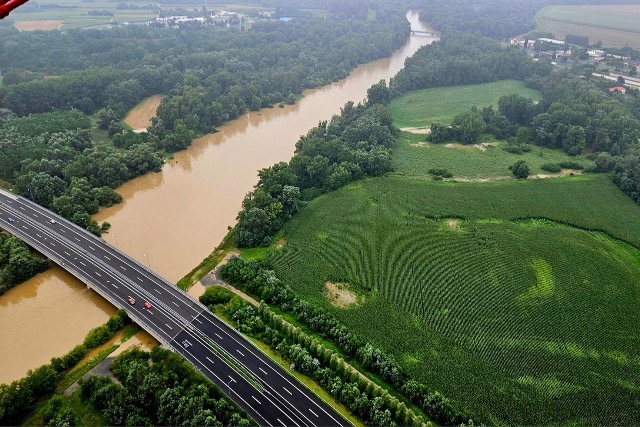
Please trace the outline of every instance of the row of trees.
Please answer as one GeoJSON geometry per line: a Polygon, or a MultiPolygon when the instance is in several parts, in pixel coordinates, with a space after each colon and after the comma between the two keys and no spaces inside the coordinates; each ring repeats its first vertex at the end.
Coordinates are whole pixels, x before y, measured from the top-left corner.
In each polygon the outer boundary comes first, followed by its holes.
{"type": "Polygon", "coordinates": [[[106,324],[89,332],[83,343],[76,346],[64,356],[51,358],[51,364],[46,364],[32,371],[28,371],[26,376],[9,384],[0,384],[0,425],[18,425],[27,414],[34,409],[34,405],[39,399],[51,395],[54,391],[58,381],[64,373],[71,369],[92,349],[108,340],[127,323],[128,319],[125,310],[120,310],[110,318],[106,324]]]}
{"type": "MultiPolygon", "coordinates": [[[[234,256],[220,271],[224,280],[267,303],[279,308],[324,338],[333,342],[346,356],[354,358],[366,368],[378,375],[396,390],[400,390],[410,379],[395,360],[370,344],[363,341],[345,327],[332,315],[323,310],[318,309],[296,296],[291,288],[280,281],[270,269],[267,261],[246,261],[234,256]]],[[[421,407],[430,418],[442,425],[457,425],[471,421],[469,415],[459,410],[447,399],[438,393],[429,390],[426,386],[418,384],[421,393],[405,396],[410,400],[421,407]]],[[[250,308],[235,314],[234,319],[247,327],[246,333],[263,327],[259,324],[265,322],[264,318],[259,322],[246,320],[253,318],[253,314],[248,315],[250,308]]],[[[260,337],[274,344],[278,343],[278,337],[265,330],[260,337]]]]}
{"type": "MultiPolygon", "coordinates": [[[[351,102],[346,104],[339,115],[335,115],[330,121],[324,121],[310,131],[297,142],[295,154],[288,164],[283,162],[259,171],[259,181],[243,202],[243,208],[239,214],[235,236],[236,244],[241,247],[250,247],[269,244],[271,236],[307,201],[318,195],[338,188],[351,181],[367,176],[379,176],[391,170],[391,150],[396,132],[388,109],[384,105],[371,102],[355,105],[351,102]]],[[[387,99],[377,92],[388,92],[385,81],[381,81],[376,87],[374,98],[387,99]]]]}
{"type": "Polygon", "coordinates": [[[0,233],[0,295],[15,285],[24,281],[34,276],[47,268],[48,264],[47,260],[31,252],[26,244],[16,237],[9,237],[4,234],[0,233]]]}
{"type": "Polygon", "coordinates": [[[537,75],[541,76],[548,75],[551,71],[551,66],[542,62],[534,62],[520,49],[510,46],[504,46],[497,42],[488,38],[454,31],[446,31],[439,41],[423,47],[405,61],[405,67],[391,80],[389,85],[393,95],[397,96],[406,92],[435,87],[485,83],[505,79],[518,79],[523,80],[537,75]]]}
{"type": "Polygon", "coordinates": [[[109,376],[93,376],[82,382],[80,390],[81,397],[89,402],[102,413],[109,425],[156,425],[231,426],[248,426],[252,424],[245,414],[216,387],[192,367],[180,356],[158,346],[149,353],[135,348],[119,355],[111,364],[111,370],[120,383],[116,384],[109,376]]]}

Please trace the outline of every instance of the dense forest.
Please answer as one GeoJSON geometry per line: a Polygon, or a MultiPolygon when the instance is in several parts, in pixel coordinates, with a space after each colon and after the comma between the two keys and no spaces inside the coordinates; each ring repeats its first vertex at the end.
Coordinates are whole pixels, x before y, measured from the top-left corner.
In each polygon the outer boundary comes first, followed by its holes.
{"type": "Polygon", "coordinates": [[[16,284],[20,283],[27,279],[44,270],[48,265],[48,261],[30,252],[28,246],[17,237],[8,237],[0,232],[0,295],[16,284]]]}
{"type": "Polygon", "coordinates": [[[0,178],[15,184],[18,193],[47,207],[99,235],[108,225],[99,226],[89,217],[99,209],[121,201],[113,189],[134,176],[160,169],[164,153],[185,149],[196,135],[214,131],[216,126],[251,109],[255,110],[282,102],[292,102],[303,89],[321,85],[346,76],[357,64],[388,55],[407,38],[409,27],[402,11],[379,10],[370,15],[365,8],[347,15],[338,7],[335,15],[322,20],[308,17],[288,22],[259,22],[248,31],[211,28],[163,29],[141,26],[104,31],[82,30],[21,33],[6,24],[0,23],[0,67],[5,74],[26,76],[20,79],[9,78],[0,89],[0,178]],[[157,93],[167,93],[158,110],[158,116],[148,134],[139,135],[123,128],[119,121],[130,108],[145,97],[157,93]],[[92,121],[87,114],[94,114],[99,127],[107,131],[114,145],[96,145],[88,131],[92,121]]]}

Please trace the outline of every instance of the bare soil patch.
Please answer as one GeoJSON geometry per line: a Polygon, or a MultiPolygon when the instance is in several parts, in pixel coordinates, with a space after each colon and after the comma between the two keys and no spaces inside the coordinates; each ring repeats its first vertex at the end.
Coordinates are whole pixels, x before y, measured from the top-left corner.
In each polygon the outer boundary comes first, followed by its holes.
{"type": "Polygon", "coordinates": [[[56,28],[63,24],[63,20],[26,20],[24,21],[16,21],[14,25],[17,30],[21,31],[47,30],[57,29],[56,28]]]}
{"type": "Polygon", "coordinates": [[[399,129],[402,131],[417,134],[428,134],[432,133],[430,128],[412,127],[404,127],[399,129]]]}
{"type": "Polygon", "coordinates": [[[354,292],[348,289],[349,285],[348,283],[335,283],[328,280],[325,284],[325,290],[324,294],[332,305],[342,308],[358,306],[364,303],[364,296],[359,296],[354,292]]]}
{"type": "Polygon", "coordinates": [[[159,94],[144,99],[130,111],[124,120],[126,124],[130,126],[135,132],[145,132],[147,127],[151,126],[151,119],[156,116],[157,109],[161,101],[165,95],[159,94]]]}
{"type": "Polygon", "coordinates": [[[420,147],[427,148],[431,147],[431,144],[427,142],[419,141],[421,142],[412,143],[409,145],[416,147],[420,147]]]}
{"type": "Polygon", "coordinates": [[[456,231],[460,229],[460,221],[457,219],[449,219],[448,221],[447,219],[447,224],[451,230],[456,230],[456,231]]]}
{"type": "Polygon", "coordinates": [[[275,245],[275,248],[278,249],[283,248],[286,243],[286,242],[285,238],[282,238],[278,240],[275,245]]]}
{"type": "Polygon", "coordinates": [[[448,148],[471,149],[478,149],[485,152],[488,147],[496,146],[499,142],[491,142],[489,143],[484,143],[467,145],[458,143],[450,143],[443,145],[448,148]]]}

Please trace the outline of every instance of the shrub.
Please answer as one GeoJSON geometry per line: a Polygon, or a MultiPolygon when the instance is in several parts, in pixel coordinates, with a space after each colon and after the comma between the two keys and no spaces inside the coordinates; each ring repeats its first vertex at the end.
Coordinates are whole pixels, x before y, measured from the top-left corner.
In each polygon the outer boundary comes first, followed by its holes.
{"type": "Polygon", "coordinates": [[[541,170],[552,173],[557,173],[561,171],[562,169],[558,164],[548,163],[547,163],[540,166],[541,170]]]}
{"type": "Polygon", "coordinates": [[[524,179],[528,177],[530,172],[529,166],[528,166],[524,160],[519,160],[508,168],[511,172],[513,176],[519,179],[524,179]]]}
{"type": "Polygon", "coordinates": [[[445,178],[452,178],[453,174],[446,169],[442,168],[433,168],[428,170],[428,173],[434,176],[434,178],[438,176],[438,177],[445,178]]]}
{"type": "Polygon", "coordinates": [[[207,288],[205,292],[199,299],[201,303],[207,306],[218,304],[225,304],[229,302],[234,295],[230,290],[217,286],[212,286],[207,288]]]}
{"type": "Polygon", "coordinates": [[[585,168],[580,164],[579,163],[572,161],[566,161],[558,163],[559,166],[564,169],[569,169],[582,170],[585,168]]]}

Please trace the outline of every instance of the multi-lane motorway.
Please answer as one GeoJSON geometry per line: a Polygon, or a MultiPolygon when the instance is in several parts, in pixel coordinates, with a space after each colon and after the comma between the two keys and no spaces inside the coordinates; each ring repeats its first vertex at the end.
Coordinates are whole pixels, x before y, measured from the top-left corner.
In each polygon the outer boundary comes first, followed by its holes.
{"type": "Polygon", "coordinates": [[[0,227],[19,238],[67,270],[117,307],[126,309],[130,317],[167,347],[180,354],[226,393],[260,425],[315,426],[350,426],[337,412],[298,382],[287,372],[273,362],[239,333],[210,312],[201,304],[169,282],[109,244],[33,202],[0,189],[0,227]],[[128,303],[130,296],[135,304],[128,303]],[[145,307],[147,301],[151,307],[145,307]]]}

